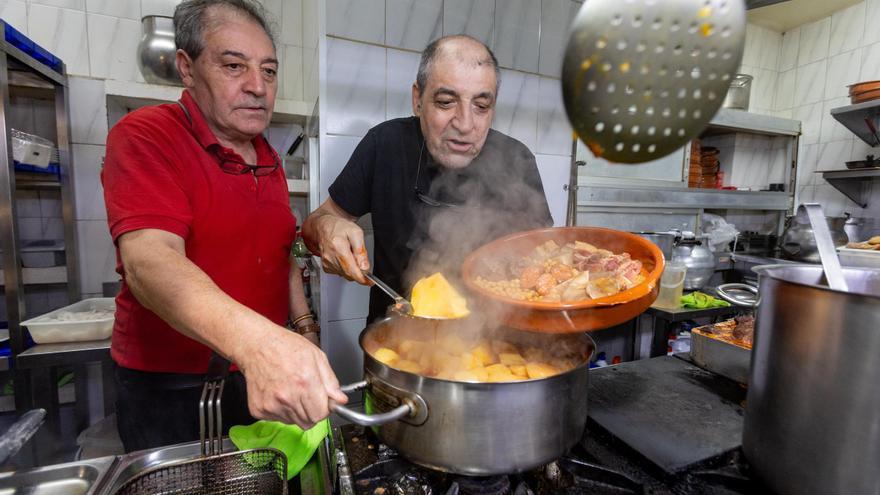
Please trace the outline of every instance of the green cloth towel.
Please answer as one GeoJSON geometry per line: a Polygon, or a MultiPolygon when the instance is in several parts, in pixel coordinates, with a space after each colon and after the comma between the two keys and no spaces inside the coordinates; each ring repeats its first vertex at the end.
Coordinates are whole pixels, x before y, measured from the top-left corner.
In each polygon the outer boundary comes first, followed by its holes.
{"type": "Polygon", "coordinates": [[[691,293],[681,297],[681,303],[684,307],[689,308],[702,309],[718,307],[729,307],[730,303],[707,294],[697,291],[691,293]]]}
{"type": "Polygon", "coordinates": [[[330,429],[329,421],[325,419],[306,431],[295,425],[288,425],[283,423],[270,421],[258,421],[250,425],[239,425],[231,427],[229,431],[229,438],[239,450],[245,450],[270,447],[283,452],[287,458],[287,480],[296,476],[309,460],[321,442],[328,434],[330,429]]]}

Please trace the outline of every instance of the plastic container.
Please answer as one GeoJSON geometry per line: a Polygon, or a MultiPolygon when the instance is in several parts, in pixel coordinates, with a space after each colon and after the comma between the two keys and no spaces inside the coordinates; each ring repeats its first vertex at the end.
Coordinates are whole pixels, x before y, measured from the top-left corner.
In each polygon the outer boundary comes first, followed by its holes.
{"type": "Polygon", "coordinates": [[[663,273],[660,279],[660,289],[658,297],[652,306],[667,309],[678,309],[681,305],[681,298],[683,294],[684,284],[687,272],[687,266],[684,262],[678,261],[667,262],[663,273]]]}
{"type": "Polygon", "coordinates": [[[115,312],[116,307],[114,298],[93,298],[86,299],[35,318],[24,321],[20,324],[28,329],[35,343],[40,344],[85,341],[104,340],[110,337],[115,319],[113,315],[107,316],[88,314],[95,311],[115,312]]]}
{"type": "Polygon", "coordinates": [[[48,168],[53,155],[54,147],[54,143],[46,139],[14,129],[12,129],[11,134],[12,152],[14,161],[36,167],[42,169],[48,168]]]}

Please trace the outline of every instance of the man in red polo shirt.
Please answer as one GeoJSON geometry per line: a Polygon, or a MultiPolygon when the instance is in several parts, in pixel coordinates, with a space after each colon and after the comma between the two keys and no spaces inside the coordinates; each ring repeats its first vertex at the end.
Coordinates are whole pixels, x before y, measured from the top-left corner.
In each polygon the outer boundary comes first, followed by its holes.
{"type": "Polygon", "coordinates": [[[178,103],[140,109],[124,117],[109,133],[105,165],[102,173],[110,230],[117,247],[118,271],[123,277],[110,353],[116,363],[118,429],[127,451],[187,441],[198,437],[198,400],[212,350],[231,360],[242,371],[231,374],[224,392],[224,424],[250,423],[254,417],[277,420],[308,427],[327,416],[332,403],[347,401],[323,352],[305,337],[315,329],[288,255],[296,232],[284,176],[278,157],[262,135],[270,122],[276,94],[278,62],[273,41],[260,7],[251,0],[186,0],[175,9],[176,65],[186,89],[178,103]],[[282,326],[291,318],[303,329],[292,331],[282,326]]]}

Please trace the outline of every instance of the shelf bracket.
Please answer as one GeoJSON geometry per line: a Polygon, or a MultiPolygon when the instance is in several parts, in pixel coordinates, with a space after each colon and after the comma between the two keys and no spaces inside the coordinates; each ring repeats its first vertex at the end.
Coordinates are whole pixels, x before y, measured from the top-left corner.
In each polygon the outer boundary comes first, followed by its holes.
{"type": "Polygon", "coordinates": [[[831,178],[825,177],[826,181],[862,208],[867,208],[868,204],[867,198],[869,197],[871,183],[868,181],[847,179],[831,178]]]}

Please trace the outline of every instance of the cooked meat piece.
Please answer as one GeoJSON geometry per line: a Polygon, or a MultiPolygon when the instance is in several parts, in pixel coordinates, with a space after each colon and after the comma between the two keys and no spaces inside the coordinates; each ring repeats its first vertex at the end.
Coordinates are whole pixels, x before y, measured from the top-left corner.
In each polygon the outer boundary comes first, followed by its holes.
{"type": "Polygon", "coordinates": [[[558,283],[560,283],[570,279],[574,276],[574,270],[569,266],[561,264],[555,264],[551,267],[550,272],[558,283]]]}
{"type": "Polygon", "coordinates": [[[537,278],[535,285],[535,289],[537,293],[543,296],[549,293],[557,284],[553,276],[548,273],[544,273],[537,278]]]}
{"type": "Polygon", "coordinates": [[[539,279],[544,273],[543,267],[539,265],[533,265],[524,269],[520,277],[520,287],[524,289],[530,289],[535,287],[539,279]]]}

